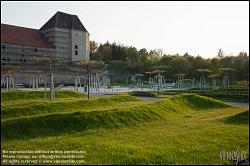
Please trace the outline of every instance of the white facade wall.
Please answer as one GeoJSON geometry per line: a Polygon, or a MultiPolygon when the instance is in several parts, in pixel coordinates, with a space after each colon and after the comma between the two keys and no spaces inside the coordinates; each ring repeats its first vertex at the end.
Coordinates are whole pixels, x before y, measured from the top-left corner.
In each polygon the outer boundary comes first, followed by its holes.
{"type": "Polygon", "coordinates": [[[71,49],[72,55],[72,61],[76,61],[83,60],[88,61],[89,59],[89,36],[88,32],[81,31],[72,29],[71,31],[72,43],[72,47],[71,45],[72,51],[71,49]],[[77,50],[77,54],[76,56],[76,52],[77,50]],[[77,45],[77,49],[76,47],[77,45]]]}
{"type": "Polygon", "coordinates": [[[58,27],[54,27],[43,31],[42,32],[48,40],[52,42],[55,46],[56,52],[56,56],[67,59],[67,60],[72,62],[82,60],[88,61],[90,59],[89,56],[89,51],[90,53],[89,46],[89,36],[88,32],[81,31],[79,30],[59,28],[58,27]],[[76,52],[77,50],[77,54],[76,56],[76,52]]]}

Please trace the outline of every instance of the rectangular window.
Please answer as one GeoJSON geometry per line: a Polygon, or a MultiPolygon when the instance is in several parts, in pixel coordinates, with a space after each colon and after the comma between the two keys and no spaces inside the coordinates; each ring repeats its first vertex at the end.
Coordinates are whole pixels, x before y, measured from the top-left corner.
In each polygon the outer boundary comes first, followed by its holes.
{"type": "Polygon", "coordinates": [[[75,45],[75,49],[78,49],[78,45],[75,45]]]}
{"type": "Polygon", "coordinates": [[[38,52],[38,49],[36,48],[35,47],[34,52],[38,52]]]}
{"type": "Polygon", "coordinates": [[[2,49],[5,49],[7,47],[4,45],[2,45],[2,49]]]}
{"type": "Polygon", "coordinates": [[[23,53],[19,54],[22,56],[19,58],[19,62],[24,62],[24,55],[26,54],[23,53]]]}
{"type": "Polygon", "coordinates": [[[6,57],[3,57],[3,61],[6,61],[6,57]]]}
{"type": "Polygon", "coordinates": [[[75,55],[78,55],[78,51],[75,51],[75,55]]]}
{"type": "Polygon", "coordinates": [[[5,60],[10,61],[11,60],[10,57],[6,57],[8,58],[5,60]]]}

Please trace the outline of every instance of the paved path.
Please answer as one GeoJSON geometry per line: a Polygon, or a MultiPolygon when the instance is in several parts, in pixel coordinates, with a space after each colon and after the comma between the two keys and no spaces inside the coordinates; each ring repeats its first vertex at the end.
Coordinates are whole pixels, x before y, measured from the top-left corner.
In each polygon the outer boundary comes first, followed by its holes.
{"type": "Polygon", "coordinates": [[[238,106],[243,108],[249,110],[249,103],[235,102],[230,102],[226,101],[224,102],[234,106],[238,106]]]}

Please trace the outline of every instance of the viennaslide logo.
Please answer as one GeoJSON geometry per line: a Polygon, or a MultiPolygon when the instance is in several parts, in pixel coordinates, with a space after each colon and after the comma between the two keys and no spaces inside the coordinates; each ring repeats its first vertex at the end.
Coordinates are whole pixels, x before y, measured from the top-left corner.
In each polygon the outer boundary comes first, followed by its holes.
{"type": "Polygon", "coordinates": [[[240,161],[246,161],[247,159],[247,151],[245,151],[239,150],[239,147],[238,147],[234,150],[223,150],[219,152],[219,156],[221,160],[228,160],[235,161],[233,162],[237,165],[239,162],[240,161]]]}

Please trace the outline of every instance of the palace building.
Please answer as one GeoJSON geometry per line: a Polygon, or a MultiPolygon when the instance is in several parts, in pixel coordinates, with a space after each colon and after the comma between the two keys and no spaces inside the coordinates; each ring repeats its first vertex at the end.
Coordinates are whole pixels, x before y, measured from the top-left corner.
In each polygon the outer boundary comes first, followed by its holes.
{"type": "Polygon", "coordinates": [[[85,61],[89,61],[90,56],[89,55],[90,50],[89,45],[89,33],[81,22],[78,16],[65,13],[57,11],[40,29],[34,29],[12,25],[9,25],[1,23],[1,63],[27,63],[32,62],[32,57],[37,56],[50,56],[55,57],[66,62],[73,63],[81,60],[85,61]]]}

